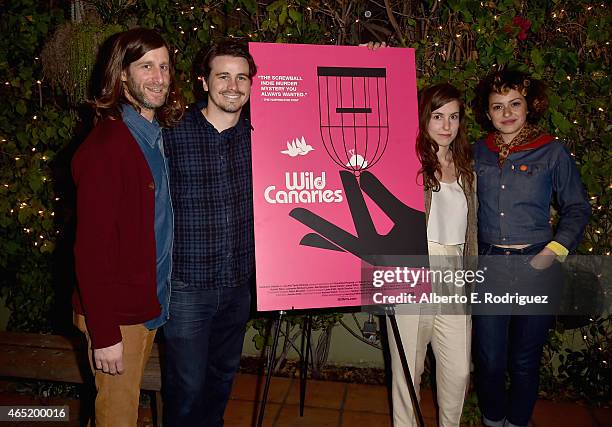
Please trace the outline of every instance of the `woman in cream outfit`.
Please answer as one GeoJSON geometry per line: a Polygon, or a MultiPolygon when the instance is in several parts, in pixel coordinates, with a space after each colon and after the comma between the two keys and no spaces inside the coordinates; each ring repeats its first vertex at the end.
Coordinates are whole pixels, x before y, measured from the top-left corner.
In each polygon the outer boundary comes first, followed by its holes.
{"type": "MultiPolygon", "coordinates": [[[[471,154],[464,127],[464,105],[461,93],[451,84],[438,84],[425,89],[420,93],[419,110],[420,131],[417,140],[417,153],[422,164],[421,173],[424,182],[430,268],[454,271],[473,267],[477,252],[476,227],[475,177],[472,171],[471,154]]],[[[418,396],[428,343],[431,343],[436,359],[436,377],[440,427],[459,426],[470,373],[471,318],[462,307],[454,307],[459,313],[448,306],[443,307],[430,304],[411,304],[396,307],[398,324],[408,363],[418,396]]],[[[416,421],[395,341],[389,337],[393,376],[392,398],[393,402],[393,419],[395,427],[416,426],[416,421]]],[[[453,285],[433,283],[433,291],[439,294],[461,294],[462,289],[453,285]]]]}

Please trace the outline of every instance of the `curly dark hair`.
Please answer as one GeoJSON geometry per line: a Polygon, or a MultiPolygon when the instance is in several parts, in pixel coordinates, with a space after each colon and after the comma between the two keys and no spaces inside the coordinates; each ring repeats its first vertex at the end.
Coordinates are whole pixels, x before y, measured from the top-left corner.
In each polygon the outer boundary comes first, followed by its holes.
{"type": "Polygon", "coordinates": [[[499,70],[501,71],[492,72],[479,82],[476,88],[476,93],[474,104],[475,117],[479,124],[486,130],[490,131],[495,130],[488,115],[489,107],[489,97],[492,93],[505,94],[511,90],[515,90],[522,94],[526,99],[528,111],[527,117],[527,121],[532,124],[536,124],[548,109],[549,102],[546,92],[546,85],[539,80],[533,79],[527,74],[519,71],[507,70],[499,70]]]}
{"type": "Polygon", "coordinates": [[[97,117],[103,119],[108,118],[121,119],[121,103],[132,104],[136,110],[140,111],[139,105],[135,105],[125,96],[123,83],[121,79],[121,73],[128,70],[131,63],[137,61],[148,52],[162,47],[166,48],[170,56],[170,84],[167,98],[164,104],[155,111],[155,116],[162,126],[167,127],[175,126],[181,118],[184,112],[184,102],[175,83],[175,77],[171,51],[164,39],[154,30],[143,28],[135,28],[113,35],[109,58],[107,58],[102,70],[102,82],[99,96],[94,99],[93,104],[97,117]]]}
{"type": "Polygon", "coordinates": [[[419,98],[419,131],[416,142],[417,155],[422,165],[419,171],[423,178],[423,183],[426,189],[440,191],[440,183],[435,173],[441,174],[441,166],[437,157],[438,145],[429,135],[427,131],[432,112],[450,102],[455,101],[459,103],[460,126],[456,137],[449,147],[453,156],[453,160],[458,176],[459,183],[465,182],[469,185],[468,192],[472,188],[474,180],[472,169],[472,152],[468,142],[465,127],[465,108],[462,93],[454,86],[448,83],[444,83],[431,86],[420,91],[419,98]]]}

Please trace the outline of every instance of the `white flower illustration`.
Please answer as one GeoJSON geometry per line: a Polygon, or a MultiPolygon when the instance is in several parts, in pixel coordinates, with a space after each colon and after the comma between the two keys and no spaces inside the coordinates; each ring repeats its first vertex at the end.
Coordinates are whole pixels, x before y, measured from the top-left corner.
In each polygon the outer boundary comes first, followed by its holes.
{"type": "Polygon", "coordinates": [[[314,149],[312,146],[307,144],[304,137],[300,138],[296,138],[290,142],[287,142],[287,149],[280,152],[286,154],[292,157],[295,157],[299,155],[305,155],[314,149]]]}

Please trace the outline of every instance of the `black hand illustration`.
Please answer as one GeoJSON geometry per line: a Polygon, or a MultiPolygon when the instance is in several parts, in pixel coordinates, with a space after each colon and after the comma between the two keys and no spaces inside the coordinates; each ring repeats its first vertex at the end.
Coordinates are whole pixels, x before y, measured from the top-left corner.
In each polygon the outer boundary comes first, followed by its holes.
{"type": "Polygon", "coordinates": [[[362,172],[359,183],[354,175],[347,171],[339,171],[357,234],[353,235],[306,209],[302,208],[293,209],[289,215],[318,233],[310,233],[303,237],[300,244],[330,250],[347,251],[374,266],[407,266],[414,267],[427,266],[427,242],[425,222],[425,214],[407,206],[399,200],[371,173],[367,171],[362,172]],[[387,235],[380,235],[376,230],[361,190],[365,192],[395,224],[387,235]]]}

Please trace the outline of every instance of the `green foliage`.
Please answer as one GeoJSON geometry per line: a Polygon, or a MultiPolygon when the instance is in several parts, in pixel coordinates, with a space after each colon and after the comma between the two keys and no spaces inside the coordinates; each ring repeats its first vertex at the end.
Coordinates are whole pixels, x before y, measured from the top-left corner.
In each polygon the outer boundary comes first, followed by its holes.
{"type": "Polygon", "coordinates": [[[583,399],[594,405],[609,405],[612,380],[612,348],[610,344],[612,340],[612,318],[596,318],[588,325],[572,331],[565,331],[561,325],[552,331],[545,349],[540,370],[540,395],[551,398],[564,398],[583,399]]]}
{"type": "Polygon", "coordinates": [[[465,400],[461,417],[461,423],[466,425],[470,427],[481,426],[482,415],[479,409],[477,397],[475,391],[471,391],[465,400]]]}
{"type": "Polygon", "coordinates": [[[58,108],[42,79],[39,55],[43,43],[57,25],[63,23],[64,17],[62,9],[49,9],[47,4],[32,0],[3,3],[0,27],[4,35],[0,41],[0,142],[0,289],[7,298],[6,303],[12,313],[9,323],[10,328],[24,330],[39,330],[48,328],[47,319],[54,296],[52,284],[52,257],[57,235],[55,220],[56,197],[54,192],[51,165],[53,158],[71,139],[76,116],[74,112],[58,108]]]}
{"type": "MultiPolygon", "coordinates": [[[[542,125],[567,143],[576,160],[593,205],[594,213],[579,252],[603,255],[610,253],[611,215],[610,115],[609,111],[610,81],[610,14],[608,5],[578,0],[530,1],[501,0],[493,1],[448,0],[370,2],[366,0],[323,2],[312,0],[243,0],[209,1],[141,0],[126,12],[101,11],[122,26],[134,23],[159,30],[174,50],[178,78],[188,101],[194,100],[191,66],[196,53],[210,42],[226,37],[254,41],[354,45],[368,40],[387,41],[392,45],[416,48],[418,83],[420,87],[445,80],[453,82],[465,91],[467,100],[472,99],[477,82],[486,73],[501,66],[512,66],[529,72],[550,84],[550,110],[542,125]]],[[[78,120],[63,90],[43,78],[39,56],[45,43],[65,20],[70,1],[14,0],[0,3],[2,36],[0,46],[0,287],[12,312],[10,328],[23,330],[47,329],[49,312],[53,299],[52,272],[58,239],[63,230],[61,211],[51,168],[59,152],[70,143],[78,120]]],[[[594,393],[592,385],[602,377],[580,368],[600,362],[591,342],[586,342],[587,349],[579,355],[565,356],[565,368],[561,373],[569,378],[581,374],[586,382],[576,385],[577,394],[594,393]]],[[[313,329],[331,332],[340,315],[317,317],[313,329]]],[[[300,319],[289,318],[284,329],[290,342],[301,327],[300,319]]],[[[258,349],[265,345],[263,321],[255,321],[258,349]]],[[[482,137],[482,130],[470,119],[469,132],[473,139],[482,137]]],[[[326,342],[320,342],[320,360],[326,356],[326,342]]],[[[115,4],[130,6],[134,2],[123,0],[115,4]]],[[[553,351],[553,358],[565,347],[561,345],[553,351]]]]}
{"type": "Polygon", "coordinates": [[[122,26],[117,24],[111,25],[96,23],[81,23],[77,24],[68,22],[58,27],[51,39],[47,41],[41,54],[44,76],[49,79],[52,86],[59,86],[74,106],[84,102],[88,99],[92,71],[100,44],[112,35],[123,30],[122,26]]]}
{"type": "Polygon", "coordinates": [[[557,370],[559,380],[573,395],[593,403],[606,405],[610,403],[610,399],[612,388],[612,318],[596,318],[589,326],[581,328],[580,333],[584,344],[578,350],[567,348],[558,356],[560,364],[557,370]]]}

